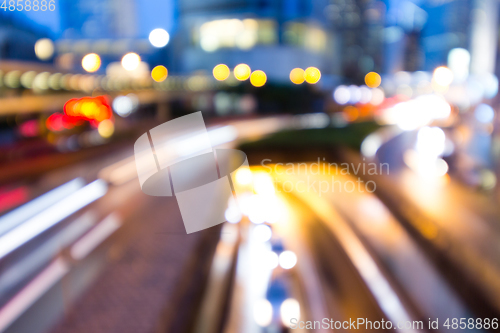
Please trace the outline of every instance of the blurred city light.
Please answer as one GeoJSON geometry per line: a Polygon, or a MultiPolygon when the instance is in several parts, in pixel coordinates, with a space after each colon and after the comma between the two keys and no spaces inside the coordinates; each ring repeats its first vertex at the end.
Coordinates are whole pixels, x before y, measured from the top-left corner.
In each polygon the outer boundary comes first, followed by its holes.
{"type": "Polygon", "coordinates": [[[41,60],[47,60],[51,58],[53,56],[54,52],[54,46],[53,41],[47,38],[43,38],[38,40],[35,44],[35,53],[37,57],[41,60]]]}
{"type": "Polygon", "coordinates": [[[48,82],[50,75],[50,73],[48,72],[43,72],[36,75],[33,81],[33,89],[36,91],[40,91],[47,90],[49,87],[48,82]]]}
{"type": "Polygon", "coordinates": [[[44,232],[72,214],[103,196],[107,191],[107,184],[101,180],[97,180],[70,194],[33,216],[29,218],[23,223],[19,225],[0,236],[0,258],[4,257],[9,253],[44,232]]]}
{"type": "Polygon", "coordinates": [[[91,73],[96,71],[100,68],[101,64],[101,60],[99,55],[95,53],[92,53],[85,55],[82,60],[82,66],[84,70],[91,73]]]}
{"type": "Polygon", "coordinates": [[[470,54],[468,50],[461,48],[455,48],[449,51],[448,58],[448,68],[452,71],[454,78],[457,82],[462,82],[467,79],[469,74],[470,60],[470,54]]]}
{"type": "Polygon", "coordinates": [[[264,261],[267,268],[268,267],[270,269],[274,269],[278,267],[279,265],[279,258],[278,254],[272,251],[267,251],[265,255],[264,261]]]}
{"type": "Polygon", "coordinates": [[[149,40],[151,44],[155,47],[160,48],[166,46],[168,43],[170,38],[169,34],[166,30],[159,28],[152,30],[149,35],[149,40]]]}
{"type": "Polygon", "coordinates": [[[36,72],[34,71],[30,71],[23,73],[20,78],[20,82],[22,86],[28,89],[31,89],[33,86],[33,82],[36,76],[36,72]]]}
{"type": "Polygon", "coordinates": [[[475,317],[472,331],[485,330],[485,320],[500,311],[500,235],[497,231],[500,164],[499,78],[499,0],[404,0],[188,1],[84,0],[49,1],[54,9],[36,13],[33,1],[3,1],[6,13],[0,12],[0,274],[0,331],[40,333],[48,331],[154,331],[160,322],[162,331],[235,332],[289,332],[291,320],[346,319],[350,316],[409,324],[428,320],[475,317]],[[184,131],[181,118],[167,125],[167,121],[201,111],[200,126],[184,131]],[[187,218],[208,229],[197,237],[181,226],[187,218]],[[148,185],[156,185],[171,198],[146,195],[148,185]],[[171,207],[189,199],[197,201],[181,214],[171,207]],[[138,171],[138,160],[145,155],[148,166],[138,171]],[[240,150],[237,161],[229,157],[230,150],[240,150]],[[118,275],[130,284],[114,283],[118,275]],[[123,262],[138,269],[123,269],[123,262]]]}
{"type": "Polygon", "coordinates": [[[489,99],[494,97],[496,96],[498,92],[499,82],[498,78],[493,74],[491,73],[486,73],[482,75],[481,74],[480,79],[481,83],[484,89],[484,97],[489,99]]]}
{"type": "Polygon", "coordinates": [[[247,185],[251,183],[252,181],[252,173],[249,168],[242,167],[237,170],[235,177],[237,183],[241,185],[247,185]]]}
{"type": "Polygon", "coordinates": [[[495,173],[490,170],[486,169],[485,169],[480,172],[481,184],[482,188],[486,190],[490,190],[494,188],[496,186],[497,182],[497,178],[495,174],[495,173]]]}
{"type": "Polygon", "coordinates": [[[20,82],[21,72],[18,70],[13,70],[15,71],[11,71],[5,74],[4,79],[5,85],[10,88],[12,88],[14,89],[19,87],[20,86],[20,82]]]}
{"type": "Polygon", "coordinates": [[[118,96],[113,100],[112,105],[113,109],[116,113],[122,117],[126,117],[130,115],[133,111],[135,107],[134,102],[131,97],[127,96],[118,96]]]}
{"type": "Polygon", "coordinates": [[[241,221],[242,217],[242,215],[235,203],[233,203],[229,205],[225,212],[225,218],[227,222],[232,223],[237,223],[241,221]]]}
{"type": "Polygon", "coordinates": [[[438,86],[445,87],[449,86],[452,82],[454,77],[452,71],[448,68],[444,66],[439,66],[441,67],[436,68],[433,73],[433,80],[438,86]]]}
{"type": "Polygon", "coordinates": [[[251,73],[250,80],[251,84],[256,87],[260,87],[264,85],[266,83],[267,79],[266,73],[260,70],[257,70],[251,73]]]}
{"type": "Polygon", "coordinates": [[[492,122],[494,118],[495,114],[495,113],[492,107],[486,104],[479,104],[476,108],[474,112],[474,114],[476,118],[479,122],[487,124],[492,122]]]}
{"type": "Polygon", "coordinates": [[[348,87],[349,91],[349,102],[350,104],[354,104],[359,103],[362,97],[361,92],[359,87],[355,85],[351,85],[348,87]]]}
{"type": "Polygon", "coordinates": [[[112,113],[111,108],[105,96],[99,96],[95,97],[86,97],[79,99],[72,99],[67,102],[64,106],[64,111],[66,115],[78,119],[101,122],[101,121],[109,119],[112,117],[112,113]]]}
{"type": "Polygon", "coordinates": [[[101,121],[98,126],[98,132],[103,138],[107,138],[111,137],[114,132],[114,124],[111,120],[107,119],[106,119],[102,121],[101,121]]]}
{"type": "Polygon", "coordinates": [[[262,243],[266,242],[270,240],[272,236],[272,231],[270,227],[266,225],[262,224],[254,227],[252,234],[255,240],[262,243]]]}
{"type": "Polygon", "coordinates": [[[311,84],[315,84],[316,83],[320,80],[321,77],[321,73],[319,69],[315,67],[308,67],[305,71],[304,77],[306,82],[311,84]]]}
{"type": "Polygon", "coordinates": [[[438,157],[434,157],[430,155],[426,154],[421,154],[413,150],[407,150],[404,155],[404,161],[406,165],[416,173],[423,178],[430,179],[434,179],[442,177],[446,175],[449,169],[448,164],[442,158],[438,157]]]}
{"type": "Polygon", "coordinates": [[[121,61],[122,67],[128,71],[132,71],[138,68],[140,63],[141,63],[141,59],[139,55],[135,53],[131,52],[124,55],[121,61]]]}
{"type": "Polygon", "coordinates": [[[230,74],[230,70],[228,66],[224,64],[218,64],[220,65],[216,65],[213,69],[213,75],[215,79],[219,81],[223,81],[227,79],[228,78],[230,74]]]}
{"type": "Polygon", "coordinates": [[[365,86],[361,86],[359,89],[360,94],[360,98],[359,102],[363,104],[366,104],[372,101],[372,90],[365,86]]]}
{"type": "MultiPolygon", "coordinates": [[[[242,20],[236,19],[223,19],[206,22],[200,26],[199,33],[199,42],[202,49],[207,52],[213,52],[221,48],[234,48],[236,47],[243,50],[251,49],[258,41],[259,37],[259,24],[257,20],[253,19],[246,19],[242,20]]],[[[265,36],[264,34],[260,34],[260,36],[265,36]]]]}
{"type": "Polygon", "coordinates": [[[261,300],[256,301],[253,307],[253,316],[255,321],[258,325],[262,327],[266,327],[270,325],[272,321],[273,315],[273,310],[272,305],[269,301],[265,299],[261,299],[261,300]]]}
{"type": "Polygon", "coordinates": [[[368,87],[373,88],[377,88],[381,83],[382,82],[381,77],[378,73],[374,72],[370,72],[365,75],[365,83],[368,87]]]}
{"type": "Polygon", "coordinates": [[[281,321],[285,327],[289,327],[291,324],[291,320],[293,319],[297,320],[297,323],[300,319],[300,305],[298,301],[297,300],[292,298],[289,298],[284,301],[283,302],[280,307],[280,313],[281,321]]]}
{"type": "Polygon", "coordinates": [[[64,130],[71,129],[82,124],[84,122],[76,117],[72,117],[65,114],[58,113],[54,113],[48,117],[45,123],[48,130],[55,132],[63,131],[64,130]]]}
{"type": "Polygon", "coordinates": [[[273,180],[269,174],[261,172],[254,174],[253,181],[253,183],[255,192],[259,195],[266,196],[274,196],[275,192],[274,183],[273,185],[273,180]]]}
{"type": "Polygon", "coordinates": [[[49,77],[48,84],[50,88],[54,90],[58,90],[61,89],[61,84],[60,82],[63,75],[60,73],[54,73],[49,77]]]}
{"type": "Polygon", "coordinates": [[[166,79],[168,75],[168,71],[166,67],[161,65],[157,65],[159,66],[154,67],[152,71],[151,72],[151,76],[155,82],[162,82],[166,79]]]}
{"type": "Polygon", "coordinates": [[[244,81],[248,79],[250,77],[251,71],[250,67],[246,64],[240,64],[234,67],[234,75],[236,79],[240,81],[244,81]]]}
{"type": "Polygon", "coordinates": [[[381,137],[378,133],[373,133],[369,135],[363,140],[361,147],[361,153],[366,157],[374,157],[376,154],[381,145],[382,145],[383,141],[381,137]]]}
{"type": "Polygon", "coordinates": [[[428,125],[432,120],[439,119],[447,119],[451,113],[451,105],[442,97],[435,94],[431,94],[427,95],[423,95],[408,101],[399,103],[383,111],[381,118],[385,124],[395,124],[400,128],[407,131],[416,129],[420,127],[428,125]]]}
{"type": "Polygon", "coordinates": [[[359,116],[359,111],[356,107],[352,106],[346,106],[343,111],[344,115],[344,117],[348,122],[352,122],[357,120],[359,116]]]}
{"type": "Polygon", "coordinates": [[[292,69],[289,76],[292,83],[297,84],[302,84],[305,80],[305,72],[303,69],[299,68],[296,68],[292,69]]]}
{"type": "Polygon", "coordinates": [[[350,98],[350,92],[349,88],[343,85],[339,85],[335,90],[333,95],[334,99],[338,104],[343,105],[349,102],[350,98]]]}
{"type": "Polygon", "coordinates": [[[283,251],[279,256],[279,265],[284,269],[290,269],[294,267],[296,265],[297,261],[297,257],[295,253],[291,251],[283,251]]]}
{"type": "Polygon", "coordinates": [[[384,102],[385,96],[384,92],[382,89],[378,88],[375,88],[371,90],[372,96],[370,103],[371,104],[376,106],[379,105],[384,102]]]}
{"type": "Polygon", "coordinates": [[[444,132],[441,128],[437,127],[425,127],[419,129],[417,136],[417,141],[415,147],[416,151],[420,154],[427,154],[431,156],[436,157],[442,155],[445,149],[445,143],[446,137],[444,132]]]}

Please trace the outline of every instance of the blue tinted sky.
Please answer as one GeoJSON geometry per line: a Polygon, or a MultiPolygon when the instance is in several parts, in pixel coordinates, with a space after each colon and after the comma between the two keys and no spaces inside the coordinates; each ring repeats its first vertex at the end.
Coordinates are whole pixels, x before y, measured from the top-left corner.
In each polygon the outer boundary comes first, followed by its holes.
{"type": "MultiPolygon", "coordinates": [[[[138,18],[138,38],[144,38],[148,36],[150,31],[156,28],[163,28],[170,32],[172,32],[174,19],[174,0],[135,0],[138,18]]],[[[60,23],[60,16],[61,14],[59,10],[58,1],[56,0],[56,7],[55,11],[38,11],[8,12],[5,14],[14,16],[18,19],[32,21],[38,24],[46,27],[52,31],[54,35],[52,37],[57,38],[62,33],[60,23]]]]}

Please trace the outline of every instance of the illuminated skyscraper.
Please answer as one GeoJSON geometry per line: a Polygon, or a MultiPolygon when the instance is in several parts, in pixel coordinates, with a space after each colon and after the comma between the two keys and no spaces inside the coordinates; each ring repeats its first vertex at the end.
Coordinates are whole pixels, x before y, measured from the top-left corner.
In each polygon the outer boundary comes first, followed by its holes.
{"type": "Polygon", "coordinates": [[[61,23],[61,27],[63,31],[63,37],[68,38],[132,38],[137,37],[137,5],[135,0],[111,0],[107,1],[95,0],[60,0],[61,23]]]}
{"type": "Polygon", "coordinates": [[[332,63],[338,60],[338,49],[334,47],[334,42],[324,10],[330,1],[325,0],[293,0],[289,1],[267,0],[211,0],[205,1],[187,0],[178,2],[179,20],[180,30],[174,42],[177,62],[184,71],[191,71],[200,69],[209,70],[223,57],[231,67],[243,62],[249,64],[251,68],[263,70],[271,80],[287,80],[291,69],[296,67],[305,68],[311,66],[326,68],[327,75],[336,72],[332,63]]]}

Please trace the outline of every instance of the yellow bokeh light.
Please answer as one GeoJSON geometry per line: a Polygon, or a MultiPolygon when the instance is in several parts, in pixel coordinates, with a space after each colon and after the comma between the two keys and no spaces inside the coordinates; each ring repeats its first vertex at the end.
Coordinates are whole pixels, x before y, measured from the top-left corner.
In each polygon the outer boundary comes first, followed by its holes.
{"type": "Polygon", "coordinates": [[[167,78],[168,74],[168,71],[166,67],[161,65],[154,67],[151,73],[151,77],[152,77],[154,81],[158,82],[162,82],[163,81],[167,78]]]}
{"type": "Polygon", "coordinates": [[[381,83],[381,77],[378,73],[374,72],[370,72],[366,74],[365,78],[365,82],[368,87],[373,88],[377,88],[381,83]]]}
{"type": "Polygon", "coordinates": [[[256,70],[251,74],[250,79],[251,84],[256,87],[260,87],[264,85],[266,83],[267,79],[266,73],[260,70],[256,70]]]}
{"type": "Polygon", "coordinates": [[[215,66],[213,70],[213,75],[215,79],[219,81],[223,81],[229,77],[230,73],[229,67],[227,65],[223,64],[218,64],[220,65],[215,66]]]}
{"type": "Polygon", "coordinates": [[[108,119],[101,121],[98,126],[98,132],[103,138],[107,138],[111,137],[114,132],[114,125],[112,121],[108,119]]]}
{"type": "Polygon", "coordinates": [[[304,76],[307,83],[313,84],[317,83],[320,79],[321,77],[321,73],[319,69],[314,67],[308,67],[305,71],[304,76]]]}
{"type": "Polygon", "coordinates": [[[138,68],[139,65],[141,61],[141,59],[139,55],[135,53],[131,52],[123,56],[121,63],[123,67],[124,68],[128,71],[132,71],[138,68]]]}
{"type": "Polygon", "coordinates": [[[251,71],[250,67],[246,64],[238,64],[234,69],[234,75],[237,80],[242,81],[246,80],[250,77],[251,71]]]}
{"type": "Polygon", "coordinates": [[[305,80],[305,72],[303,69],[299,68],[295,68],[291,70],[290,75],[290,80],[295,84],[302,84],[305,80]]]}
{"type": "Polygon", "coordinates": [[[95,53],[91,53],[86,55],[85,55],[82,60],[82,66],[85,71],[90,72],[94,72],[98,70],[100,68],[101,64],[101,60],[99,55],[95,53]]]}
{"type": "Polygon", "coordinates": [[[433,81],[438,85],[443,87],[447,87],[448,86],[452,83],[454,76],[453,77],[453,72],[448,68],[444,66],[440,66],[442,67],[438,67],[434,70],[433,77],[433,81]]]}
{"type": "Polygon", "coordinates": [[[242,167],[244,168],[240,168],[236,173],[235,178],[237,183],[241,185],[247,185],[251,183],[252,181],[252,173],[248,167],[242,167]]]}

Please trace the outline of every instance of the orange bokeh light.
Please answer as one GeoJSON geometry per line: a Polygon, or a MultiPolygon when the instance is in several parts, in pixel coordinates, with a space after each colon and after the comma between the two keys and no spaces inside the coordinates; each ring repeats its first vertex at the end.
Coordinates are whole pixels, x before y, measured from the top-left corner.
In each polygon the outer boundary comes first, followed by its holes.
{"type": "Polygon", "coordinates": [[[85,97],[78,99],[72,99],[67,102],[64,106],[64,112],[67,116],[72,117],[83,120],[100,122],[112,118],[112,110],[109,104],[108,100],[106,96],[99,96],[95,97],[85,97]]]}

